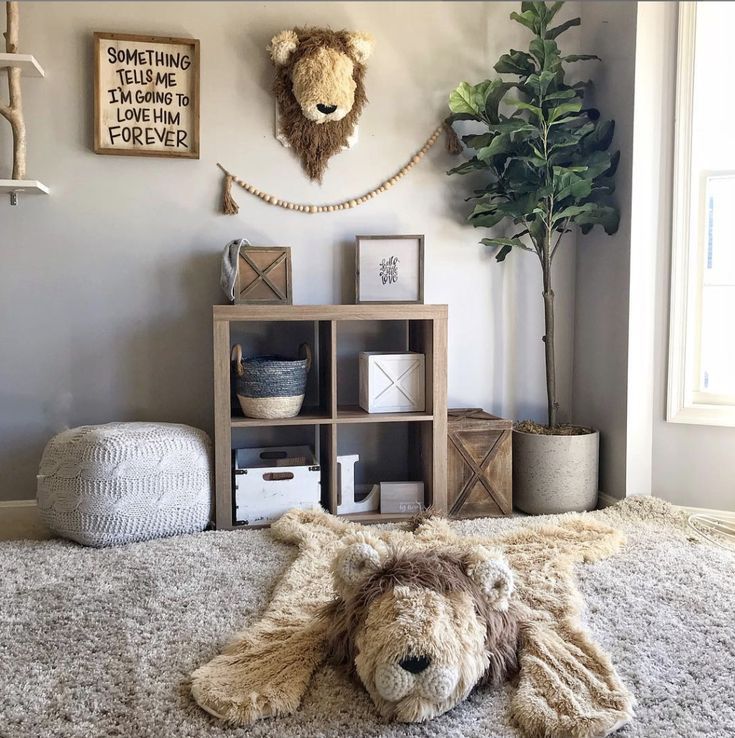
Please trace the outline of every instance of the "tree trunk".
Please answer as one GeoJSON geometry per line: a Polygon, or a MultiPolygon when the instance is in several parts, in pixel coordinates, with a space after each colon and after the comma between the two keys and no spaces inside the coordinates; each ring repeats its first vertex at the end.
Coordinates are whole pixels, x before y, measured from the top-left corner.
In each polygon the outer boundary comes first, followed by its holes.
{"type": "MultiPolygon", "coordinates": [[[[13,156],[12,179],[24,179],[26,175],[26,132],[22,109],[21,80],[21,70],[17,67],[8,67],[7,71],[8,77],[9,103],[7,107],[0,106],[0,113],[10,122],[13,139],[13,156]]],[[[7,22],[5,34],[7,53],[18,53],[19,17],[18,1],[10,1],[6,3],[7,15],[7,22]]]]}
{"type": "Polygon", "coordinates": [[[545,354],[547,397],[548,427],[552,428],[557,425],[557,415],[558,405],[556,394],[555,354],[554,339],[554,293],[552,287],[551,239],[549,234],[544,245],[542,263],[545,334],[543,338],[545,345],[545,354]]]}

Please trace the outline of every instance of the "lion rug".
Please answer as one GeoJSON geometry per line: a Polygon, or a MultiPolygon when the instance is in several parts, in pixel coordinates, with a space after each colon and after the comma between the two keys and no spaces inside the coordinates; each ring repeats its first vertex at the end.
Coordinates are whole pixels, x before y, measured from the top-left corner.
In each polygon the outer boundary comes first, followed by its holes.
{"type": "Polygon", "coordinates": [[[510,708],[512,720],[526,737],[589,738],[608,735],[632,719],[634,700],[618,676],[608,656],[592,640],[580,622],[581,599],[573,581],[573,564],[593,561],[613,553],[624,541],[621,533],[584,516],[572,516],[555,525],[525,526],[490,539],[458,536],[445,518],[418,518],[412,530],[371,530],[323,512],[291,510],[270,528],[278,540],[299,546],[298,556],[276,586],[270,604],[260,620],[238,636],[225,652],[192,673],[192,695],[204,710],[233,724],[248,724],[263,718],[295,713],[316,669],[329,658],[348,667],[367,690],[380,714],[388,720],[415,722],[431,719],[455,707],[478,685],[513,680],[515,687],[510,708]]]}

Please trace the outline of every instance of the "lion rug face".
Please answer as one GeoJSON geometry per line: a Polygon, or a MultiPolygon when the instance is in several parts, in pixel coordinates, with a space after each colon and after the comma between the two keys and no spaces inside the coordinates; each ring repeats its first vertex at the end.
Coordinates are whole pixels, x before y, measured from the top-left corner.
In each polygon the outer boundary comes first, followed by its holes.
{"type": "Polygon", "coordinates": [[[286,30],[274,36],[268,48],[272,60],[276,68],[276,77],[273,88],[278,110],[278,137],[297,152],[307,176],[314,180],[321,181],[330,157],[349,145],[364,105],[367,101],[364,85],[365,63],[372,51],[373,41],[369,34],[315,28],[286,30]]]}
{"type": "Polygon", "coordinates": [[[328,652],[333,660],[353,668],[383,717],[404,722],[422,721],[446,712],[466,697],[479,681],[499,683],[517,669],[518,615],[510,603],[514,580],[506,562],[482,546],[466,552],[437,549],[414,551],[401,546],[386,544],[366,533],[356,535],[336,556],[333,568],[337,599],[321,613],[327,624],[328,652]]]}
{"type": "Polygon", "coordinates": [[[621,682],[607,655],[591,641],[579,618],[580,598],[572,580],[573,564],[612,554],[623,542],[622,534],[585,516],[570,517],[560,525],[523,526],[493,539],[459,537],[445,518],[424,518],[414,530],[372,531],[323,512],[291,510],[270,528],[278,540],[299,545],[299,555],[277,584],[267,611],[220,654],[192,674],[192,696],[204,710],[233,724],[248,724],[262,718],[291,714],[297,711],[315,670],[328,659],[346,666],[362,683],[383,719],[414,723],[434,718],[458,705],[478,684],[494,686],[512,677],[514,688],[510,709],[511,720],[528,738],[592,738],[609,734],[633,718],[633,698],[621,682]]]}

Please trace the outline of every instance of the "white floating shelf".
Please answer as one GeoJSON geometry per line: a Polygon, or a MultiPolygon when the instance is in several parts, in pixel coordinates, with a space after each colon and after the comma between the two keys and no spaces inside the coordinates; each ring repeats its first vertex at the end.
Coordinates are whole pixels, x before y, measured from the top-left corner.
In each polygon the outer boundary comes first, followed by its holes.
{"type": "Polygon", "coordinates": [[[13,207],[18,204],[18,193],[31,194],[49,194],[49,188],[41,182],[36,180],[22,180],[4,179],[0,181],[0,193],[7,193],[10,197],[10,203],[13,207]]]}
{"type": "Polygon", "coordinates": [[[2,179],[0,182],[0,193],[24,193],[49,194],[49,188],[38,180],[22,180],[2,179]]]}
{"type": "Polygon", "coordinates": [[[34,56],[29,54],[17,54],[1,52],[0,55],[0,69],[11,67],[20,67],[22,75],[33,77],[45,77],[45,72],[34,56]]]}

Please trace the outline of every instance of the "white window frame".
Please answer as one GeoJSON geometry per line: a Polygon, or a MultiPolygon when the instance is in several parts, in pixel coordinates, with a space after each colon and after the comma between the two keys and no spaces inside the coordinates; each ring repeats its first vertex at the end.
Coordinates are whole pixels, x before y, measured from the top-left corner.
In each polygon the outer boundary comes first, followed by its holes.
{"type": "Polygon", "coordinates": [[[716,401],[720,398],[697,391],[700,330],[701,293],[703,280],[704,210],[701,201],[695,218],[693,217],[691,177],[692,131],[696,29],[696,2],[679,2],[675,132],[670,317],[668,384],[667,401],[667,422],[723,426],[735,426],[735,404],[716,401]]]}

